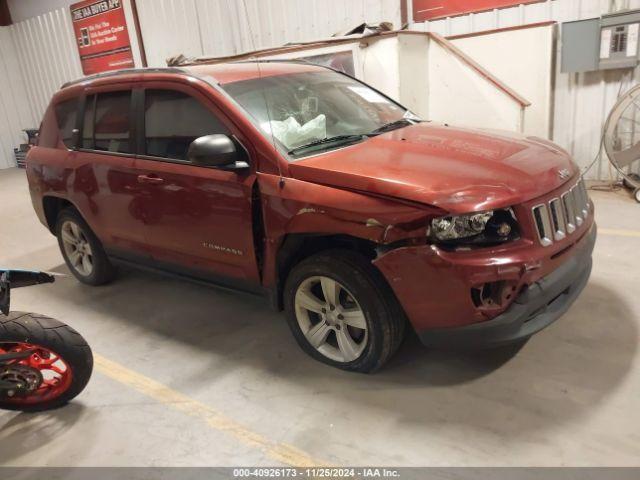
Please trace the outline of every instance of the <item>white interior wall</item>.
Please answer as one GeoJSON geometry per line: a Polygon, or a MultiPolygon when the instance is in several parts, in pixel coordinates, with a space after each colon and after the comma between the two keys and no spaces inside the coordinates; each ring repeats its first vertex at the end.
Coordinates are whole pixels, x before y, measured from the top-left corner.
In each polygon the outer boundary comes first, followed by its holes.
{"type": "MultiPolygon", "coordinates": [[[[400,68],[398,59],[399,51],[399,41],[397,36],[393,36],[382,40],[372,41],[366,48],[358,48],[362,71],[362,75],[361,79],[392,98],[402,102],[400,92],[400,87],[402,80],[400,76],[400,68]]],[[[411,108],[410,104],[405,106],[411,108]]]]}
{"type": "Polygon", "coordinates": [[[81,68],[68,9],[64,7],[14,24],[9,27],[20,63],[24,83],[27,90],[32,113],[39,123],[53,93],[57,91],[64,82],[83,76],[81,68]]]}
{"type": "MultiPolygon", "coordinates": [[[[83,76],[79,55],[72,26],[70,10],[67,5],[15,23],[8,27],[22,68],[23,78],[30,100],[30,106],[32,113],[39,122],[52,96],[65,82],[77,79],[83,76]]],[[[135,65],[140,66],[141,62],[130,2],[126,0],[123,3],[135,65]]]]}
{"type": "Polygon", "coordinates": [[[383,21],[391,21],[396,27],[400,25],[400,0],[177,0],[137,0],[140,24],[149,66],[165,66],[167,58],[180,54],[191,57],[198,56],[222,56],[236,54],[262,48],[278,46],[291,42],[308,41],[329,36],[333,34],[356,26],[364,21],[372,23],[383,21]]]}
{"type": "MultiPolygon", "coordinates": [[[[77,48],[75,43],[69,7],[75,0],[57,0],[53,2],[44,2],[40,0],[15,0],[9,3],[15,24],[0,29],[0,169],[15,165],[13,149],[27,140],[21,129],[37,128],[53,93],[57,91],[63,83],[83,76],[77,48]]],[[[141,66],[140,53],[134,27],[133,15],[129,1],[125,0],[123,4],[127,21],[135,66],[141,66]]]]}
{"type": "Polygon", "coordinates": [[[429,118],[435,121],[447,123],[458,126],[477,127],[518,131],[521,123],[521,105],[474,70],[466,63],[435,41],[431,41],[428,50],[429,59],[428,94],[429,118]]]}
{"type": "MultiPolygon", "coordinates": [[[[624,91],[640,82],[640,68],[568,74],[559,72],[561,38],[556,45],[556,58],[552,140],[568,150],[583,170],[595,159],[599,149],[601,132],[604,122],[620,91],[624,91]]],[[[437,32],[444,36],[449,36],[548,21],[564,22],[597,17],[621,9],[640,9],[640,0],[546,0],[545,2],[441,19],[412,25],[412,29],[437,32]]],[[[587,173],[587,178],[605,180],[616,176],[612,172],[605,154],[587,173]]],[[[502,49],[495,54],[502,55],[502,49]]]]}
{"type": "Polygon", "coordinates": [[[451,40],[451,42],[532,103],[525,111],[523,133],[547,138],[551,138],[552,93],[554,24],[538,27],[506,31],[451,40]]]}
{"type": "Polygon", "coordinates": [[[419,35],[398,35],[398,60],[399,78],[403,79],[400,84],[399,99],[400,103],[409,107],[414,113],[423,118],[429,118],[429,85],[426,80],[429,74],[429,59],[427,53],[430,40],[428,37],[419,35]]]}
{"type": "Polygon", "coordinates": [[[19,58],[16,51],[9,27],[0,27],[0,168],[7,168],[15,165],[15,161],[13,149],[22,143],[26,143],[26,135],[21,131],[25,128],[37,127],[39,122],[34,115],[30,106],[30,102],[24,85],[19,58]]]}
{"type": "Polygon", "coordinates": [[[12,22],[17,23],[41,15],[50,11],[70,6],[72,4],[76,3],[81,0],[7,0],[8,6],[11,14],[12,22]]]}
{"type": "Polygon", "coordinates": [[[72,4],[79,2],[81,0],[7,0],[11,14],[11,20],[15,23],[21,22],[28,19],[60,8],[67,7],[72,4]]]}

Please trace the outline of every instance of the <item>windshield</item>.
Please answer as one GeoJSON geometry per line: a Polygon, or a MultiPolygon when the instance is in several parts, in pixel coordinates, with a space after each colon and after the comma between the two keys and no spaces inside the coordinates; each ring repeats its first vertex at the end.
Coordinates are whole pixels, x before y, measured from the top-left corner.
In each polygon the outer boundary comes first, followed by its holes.
{"type": "Polygon", "coordinates": [[[221,87],[251,115],[266,136],[271,140],[272,135],[289,154],[297,156],[335,148],[347,144],[365,140],[367,135],[380,133],[392,124],[394,128],[402,127],[402,120],[415,119],[408,111],[367,86],[342,74],[328,70],[319,72],[311,72],[259,78],[226,84],[221,87]]]}

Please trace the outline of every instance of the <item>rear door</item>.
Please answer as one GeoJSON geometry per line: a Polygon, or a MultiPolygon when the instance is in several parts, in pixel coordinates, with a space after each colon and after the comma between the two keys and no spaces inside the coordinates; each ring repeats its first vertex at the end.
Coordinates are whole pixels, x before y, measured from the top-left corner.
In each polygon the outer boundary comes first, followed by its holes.
{"type": "Polygon", "coordinates": [[[240,135],[235,128],[207,97],[194,88],[176,82],[170,89],[165,84],[148,82],[138,94],[139,116],[142,149],[134,164],[142,190],[138,197],[138,213],[144,222],[146,239],[151,249],[152,256],[161,266],[184,273],[215,280],[229,280],[258,285],[259,281],[252,229],[252,186],[255,180],[254,166],[247,170],[235,171],[192,165],[187,158],[187,151],[191,142],[201,136],[212,134],[240,135]]]}
{"type": "Polygon", "coordinates": [[[75,195],[80,197],[84,206],[82,213],[109,252],[124,257],[148,257],[142,220],[139,215],[136,206],[139,188],[134,162],[136,149],[134,132],[135,124],[132,112],[132,87],[123,85],[87,91],[82,115],[80,148],[75,157],[75,172],[74,187],[75,195]]]}

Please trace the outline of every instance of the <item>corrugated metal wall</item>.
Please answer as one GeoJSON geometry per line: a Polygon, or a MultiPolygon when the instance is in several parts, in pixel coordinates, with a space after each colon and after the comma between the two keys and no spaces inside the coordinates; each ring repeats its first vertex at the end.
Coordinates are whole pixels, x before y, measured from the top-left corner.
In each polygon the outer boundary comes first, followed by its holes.
{"type": "Polygon", "coordinates": [[[290,42],[306,41],[326,37],[336,32],[348,29],[364,22],[391,21],[397,29],[400,25],[400,0],[173,0],[137,0],[141,29],[149,66],[164,66],[166,58],[179,54],[190,56],[224,56],[266,47],[278,46],[290,42]]]}
{"type": "Polygon", "coordinates": [[[64,7],[0,29],[0,96],[3,100],[0,104],[0,142],[3,150],[0,156],[0,168],[14,165],[13,148],[26,141],[26,137],[21,130],[25,128],[37,128],[53,93],[66,81],[80,77],[82,73],[74,38],[69,10],[64,7]],[[3,122],[5,116],[7,121],[3,122]]]}
{"type": "Polygon", "coordinates": [[[9,27],[0,27],[0,168],[6,168],[15,165],[13,149],[21,143],[26,143],[26,138],[21,129],[37,126],[31,107],[31,103],[24,86],[21,65],[10,31],[9,27]]]}
{"type": "MultiPolygon", "coordinates": [[[[633,70],[616,70],[570,74],[560,73],[559,60],[560,41],[558,42],[553,126],[553,140],[571,153],[582,168],[586,168],[594,159],[598,153],[602,126],[620,91],[624,91],[640,82],[640,67],[633,70]]],[[[436,32],[448,36],[528,24],[552,20],[561,22],[598,17],[603,14],[627,8],[632,9],[640,8],[640,0],[547,0],[546,2],[448,18],[413,25],[412,29],[436,32]]],[[[588,178],[605,180],[610,178],[610,169],[606,154],[587,174],[588,178]]]]}
{"type": "MultiPolygon", "coordinates": [[[[15,52],[20,61],[24,77],[24,82],[29,94],[31,113],[39,122],[54,92],[58,90],[63,83],[79,78],[83,75],[72,25],[69,7],[63,7],[14,24],[8,27],[15,47],[15,52]]],[[[140,66],[140,59],[135,32],[133,17],[129,2],[123,3],[127,20],[135,65],[140,66]]]]}
{"type": "Polygon", "coordinates": [[[16,53],[20,59],[24,80],[28,95],[31,113],[39,122],[53,94],[64,82],[83,76],[74,37],[69,10],[65,8],[61,8],[42,15],[14,24],[9,27],[16,49],[16,53]]]}
{"type": "MultiPolygon", "coordinates": [[[[22,131],[25,128],[37,128],[53,93],[57,91],[64,82],[82,77],[82,71],[72,28],[69,7],[63,7],[14,24],[8,27],[0,27],[0,169],[15,165],[13,149],[27,140],[22,131]]],[[[139,66],[139,54],[137,50],[137,42],[134,32],[131,36],[134,59],[139,66]]],[[[133,25],[132,15],[128,2],[124,2],[129,26],[133,25]]],[[[46,11],[46,6],[43,1],[43,10],[46,11]]]]}

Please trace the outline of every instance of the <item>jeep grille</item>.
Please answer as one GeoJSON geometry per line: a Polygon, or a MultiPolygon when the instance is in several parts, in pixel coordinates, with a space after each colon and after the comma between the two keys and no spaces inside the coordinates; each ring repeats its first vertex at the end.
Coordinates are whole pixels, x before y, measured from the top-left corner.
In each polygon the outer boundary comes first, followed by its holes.
{"type": "Polygon", "coordinates": [[[579,228],[586,219],[589,213],[589,200],[583,179],[580,179],[574,186],[559,196],[551,199],[543,203],[535,205],[532,209],[532,213],[540,244],[546,247],[569,236],[579,228]]]}

